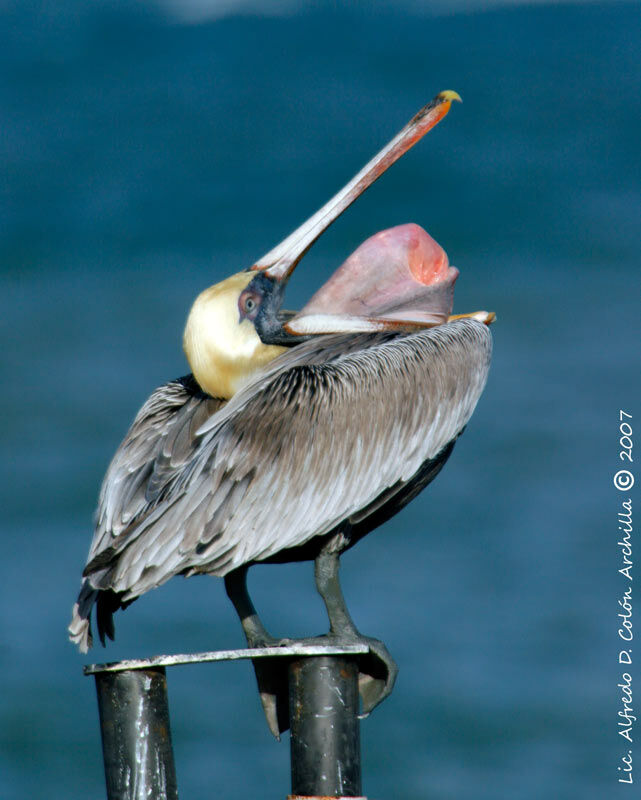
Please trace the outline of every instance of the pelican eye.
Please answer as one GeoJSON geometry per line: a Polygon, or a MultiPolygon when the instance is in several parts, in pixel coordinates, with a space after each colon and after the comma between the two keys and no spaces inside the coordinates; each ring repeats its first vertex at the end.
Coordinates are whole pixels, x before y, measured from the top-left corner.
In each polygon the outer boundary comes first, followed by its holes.
{"type": "Polygon", "coordinates": [[[242,317],[252,320],[257,316],[262,297],[254,292],[243,292],[239,299],[239,309],[242,317]]]}

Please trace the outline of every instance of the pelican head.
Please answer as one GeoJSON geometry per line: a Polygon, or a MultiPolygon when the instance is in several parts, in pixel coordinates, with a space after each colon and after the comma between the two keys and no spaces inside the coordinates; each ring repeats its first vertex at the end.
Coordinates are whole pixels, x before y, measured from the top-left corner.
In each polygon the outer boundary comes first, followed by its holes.
{"type": "Polygon", "coordinates": [[[259,311],[264,315],[265,297],[281,293],[275,292],[268,279],[264,280],[265,286],[257,285],[255,272],[247,270],[231,276],[201,293],[194,302],[187,320],[183,340],[183,347],[194,376],[201,388],[212,396],[227,399],[234,395],[254,374],[286,349],[282,346],[264,343],[257,332],[256,321],[259,311]]]}
{"type": "MultiPolygon", "coordinates": [[[[381,307],[368,306],[361,301],[362,313],[338,313],[350,305],[343,289],[340,297],[332,296],[335,306],[328,311],[329,295],[320,297],[308,312],[294,316],[280,311],[285,285],[299,261],[312,244],[347,207],[390,166],[446,115],[453,100],[461,100],[455,92],[447,91],[439,94],[414,117],[352,180],[309,219],[247,270],[236,274],[202,292],[194,303],[188,318],[183,339],[184,350],[195,378],[203,390],[215,397],[230,398],[257,372],[287,348],[313,335],[338,332],[377,331],[399,327],[399,317],[394,302],[399,301],[400,281],[395,279],[384,309],[396,313],[380,318],[381,307]]],[[[401,315],[400,324],[405,327],[422,327],[447,321],[447,312],[429,316],[401,315]]],[[[394,244],[407,251],[408,228],[413,237],[415,226],[399,226],[392,237],[394,244]]],[[[348,261],[345,266],[361,282],[363,272],[348,261]]],[[[436,249],[434,257],[441,263],[444,252],[431,240],[436,249]]],[[[448,279],[452,286],[456,271],[451,268],[448,279]]],[[[382,234],[375,242],[391,239],[382,234]]]]}

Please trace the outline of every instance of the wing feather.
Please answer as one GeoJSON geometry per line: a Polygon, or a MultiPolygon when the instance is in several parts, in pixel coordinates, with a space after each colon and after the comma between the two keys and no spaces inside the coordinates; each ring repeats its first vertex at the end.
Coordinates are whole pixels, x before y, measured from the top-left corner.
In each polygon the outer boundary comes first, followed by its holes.
{"type": "Polygon", "coordinates": [[[224,405],[171,383],[156,392],[141,411],[107,473],[100,500],[96,533],[90,556],[97,571],[88,578],[95,589],[114,589],[127,601],[160,584],[176,573],[208,572],[220,576],[245,563],[263,560],[327,532],[368,506],[377,507],[377,498],[411,477],[459,435],[472,413],[486,381],[491,353],[491,336],[486,326],[473,320],[461,320],[410,335],[330,336],[304,343],[273,362],[265,372],[224,405]]]}
{"type": "Polygon", "coordinates": [[[182,475],[182,468],[188,465],[192,457],[197,428],[223,406],[225,401],[209,397],[202,392],[190,375],[161,386],[154,391],[137,414],[125,438],[113,457],[102,485],[95,521],[95,533],[88,559],[88,567],[95,558],[100,563],[106,550],[112,550],[118,541],[123,542],[138,531],[141,521],[157,508],[161,495],[168,495],[172,486],[182,475]],[[184,433],[186,426],[190,435],[184,433]]]}

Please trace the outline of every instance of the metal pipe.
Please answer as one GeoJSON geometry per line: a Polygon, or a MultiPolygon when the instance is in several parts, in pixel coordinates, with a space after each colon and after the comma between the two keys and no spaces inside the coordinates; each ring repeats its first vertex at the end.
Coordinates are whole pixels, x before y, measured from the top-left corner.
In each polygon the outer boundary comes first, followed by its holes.
{"type": "Polygon", "coordinates": [[[115,672],[95,672],[108,800],[177,800],[178,794],[170,730],[165,670],[161,667],[115,672]]]}
{"type": "Polygon", "coordinates": [[[358,670],[355,657],[321,656],[293,660],[289,667],[289,703],[290,711],[292,796],[361,797],[361,770],[359,716],[358,670]]]}

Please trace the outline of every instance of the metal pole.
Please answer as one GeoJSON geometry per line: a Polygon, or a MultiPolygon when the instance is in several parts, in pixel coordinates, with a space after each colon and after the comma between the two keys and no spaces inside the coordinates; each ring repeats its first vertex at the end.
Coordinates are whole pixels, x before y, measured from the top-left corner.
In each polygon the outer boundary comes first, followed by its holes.
{"type": "Polygon", "coordinates": [[[289,695],[291,742],[292,797],[361,797],[361,768],[359,719],[358,666],[355,657],[331,656],[298,658],[289,665],[289,695]]]}
{"type": "Polygon", "coordinates": [[[178,800],[177,786],[170,731],[165,670],[163,666],[152,668],[114,672],[95,672],[108,800],[178,800]]]}

